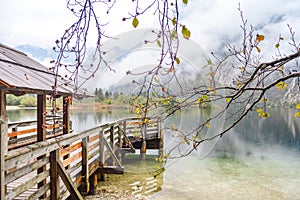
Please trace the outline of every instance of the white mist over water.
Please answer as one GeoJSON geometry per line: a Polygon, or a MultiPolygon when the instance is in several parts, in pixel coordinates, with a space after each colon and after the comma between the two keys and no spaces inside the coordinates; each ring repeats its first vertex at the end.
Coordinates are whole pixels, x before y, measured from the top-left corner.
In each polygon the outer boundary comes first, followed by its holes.
{"type": "Polygon", "coordinates": [[[210,154],[206,158],[200,158],[196,153],[192,155],[178,160],[168,167],[164,175],[162,190],[159,192],[149,197],[149,199],[162,200],[179,200],[210,199],[217,200],[230,199],[271,200],[276,199],[280,200],[285,199],[300,199],[300,132],[298,124],[298,119],[290,118],[287,121],[287,115],[291,115],[295,110],[290,110],[276,109],[270,110],[271,115],[270,119],[262,120],[257,117],[257,113],[252,113],[229,133],[220,139],[210,154]]]}

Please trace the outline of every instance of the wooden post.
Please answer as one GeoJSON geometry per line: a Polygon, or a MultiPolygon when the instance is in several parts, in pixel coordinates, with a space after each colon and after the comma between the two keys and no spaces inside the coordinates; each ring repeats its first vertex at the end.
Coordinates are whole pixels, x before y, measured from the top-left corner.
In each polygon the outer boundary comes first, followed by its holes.
{"type": "MultiPolygon", "coordinates": [[[[123,129],[124,137],[128,136],[127,135],[127,129],[126,131],[127,127],[127,122],[126,118],[123,122],[123,129]]],[[[124,160],[126,153],[125,151],[120,152],[122,153],[122,160],[124,160]]],[[[127,142],[125,139],[125,143],[127,147],[127,142]]]]}
{"type": "Polygon", "coordinates": [[[0,89],[0,129],[1,133],[0,142],[1,146],[0,159],[0,187],[1,191],[0,195],[0,199],[5,199],[6,188],[5,185],[5,170],[4,172],[5,166],[5,155],[7,154],[8,150],[8,139],[7,122],[8,124],[6,109],[6,90],[2,89],[0,89]]]}
{"type": "Polygon", "coordinates": [[[147,124],[145,123],[143,123],[141,128],[142,134],[142,142],[140,150],[140,157],[143,159],[145,159],[146,153],[146,148],[147,150],[146,144],[146,140],[147,124]]]}
{"type": "MultiPolygon", "coordinates": [[[[114,137],[114,126],[113,124],[110,128],[110,145],[113,152],[114,154],[115,152],[114,137]]],[[[114,159],[111,159],[111,163],[107,163],[111,166],[114,166],[115,164],[113,160],[114,159]]]]}
{"type": "MultiPolygon", "coordinates": [[[[44,94],[37,96],[37,142],[44,141],[46,140],[46,131],[45,127],[46,123],[46,115],[45,117],[46,109],[46,95],[44,94]]],[[[37,170],[38,175],[39,174],[43,172],[46,171],[46,165],[45,165],[41,167],[37,170]]],[[[45,179],[38,183],[38,188],[40,188],[46,184],[46,179],[45,179]]],[[[46,155],[42,155],[37,158],[38,160],[41,159],[45,158],[46,155]]],[[[45,197],[44,195],[43,197],[45,197]]]]}
{"type": "Polygon", "coordinates": [[[63,97],[63,132],[64,134],[68,134],[70,131],[70,105],[71,97],[69,96],[65,96],[67,97],[63,97]]]}
{"type": "Polygon", "coordinates": [[[123,129],[125,136],[127,132],[126,130],[127,126],[126,125],[126,120],[124,120],[123,123],[123,129]]]}
{"type": "MultiPolygon", "coordinates": [[[[105,162],[104,147],[104,133],[102,129],[99,133],[99,160],[100,164],[99,162],[100,167],[104,167],[105,166],[105,162]]],[[[101,173],[100,175],[99,173],[99,177],[98,180],[101,181],[105,181],[106,177],[106,174],[101,173]]]]}
{"type": "Polygon", "coordinates": [[[121,164],[122,162],[122,144],[123,146],[122,142],[123,144],[122,139],[122,134],[120,128],[121,130],[121,124],[119,124],[118,127],[118,147],[117,156],[121,164]]]}
{"type": "Polygon", "coordinates": [[[89,181],[89,176],[88,159],[88,145],[89,137],[86,137],[82,139],[82,171],[81,173],[82,177],[82,181],[80,189],[82,193],[88,193],[90,188],[89,181]]]}
{"type": "Polygon", "coordinates": [[[164,136],[163,131],[161,125],[162,127],[161,123],[162,123],[160,118],[158,118],[157,125],[158,129],[157,127],[158,135],[160,140],[159,147],[159,156],[162,157],[163,157],[164,153],[164,136]]]}
{"type": "Polygon", "coordinates": [[[50,188],[50,199],[53,200],[59,200],[60,190],[59,184],[58,167],[57,162],[59,159],[59,150],[55,150],[51,152],[50,153],[50,188]]]}
{"type": "Polygon", "coordinates": [[[89,194],[91,195],[95,195],[97,191],[97,179],[98,181],[97,176],[97,174],[95,173],[91,175],[90,178],[90,189],[89,194]]]}
{"type": "MultiPolygon", "coordinates": [[[[63,134],[68,134],[70,131],[70,108],[71,100],[72,100],[71,96],[64,96],[63,99],[63,134]]],[[[63,160],[64,160],[70,157],[70,154],[66,154],[63,158],[63,160]]],[[[65,166],[65,168],[67,169],[71,166],[69,165],[65,166]]],[[[65,147],[69,147],[71,145],[65,145],[65,147]]]]}
{"type": "MultiPolygon", "coordinates": [[[[15,144],[16,142],[17,144],[17,136],[12,136],[14,137],[11,137],[8,139],[13,141],[11,143],[15,144]]],[[[17,127],[13,127],[12,130],[12,132],[17,132],[18,127],[17,129],[17,127]]]]}

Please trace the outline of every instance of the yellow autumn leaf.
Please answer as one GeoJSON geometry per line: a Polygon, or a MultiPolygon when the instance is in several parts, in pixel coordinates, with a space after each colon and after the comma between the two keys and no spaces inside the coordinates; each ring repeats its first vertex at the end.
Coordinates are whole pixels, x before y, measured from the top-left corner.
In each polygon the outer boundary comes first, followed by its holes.
{"type": "Polygon", "coordinates": [[[188,3],[188,0],[182,0],[183,3],[186,4],[188,3]]]}
{"type": "Polygon", "coordinates": [[[229,103],[231,99],[231,98],[228,97],[225,99],[227,103],[229,103]]]}
{"type": "Polygon", "coordinates": [[[182,34],[184,38],[188,40],[190,38],[191,34],[190,30],[185,27],[187,26],[183,26],[182,29],[182,34]]]}
{"type": "Polygon", "coordinates": [[[257,34],[256,37],[256,41],[259,42],[263,41],[265,38],[265,36],[263,35],[257,34]]]}
{"type": "Polygon", "coordinates": [[[259,113],[263,112],[264,111],[260,108],[258,108],[255,110],[259,113]]]}
{"type": "Polygon", "coordinates": [[[175,30],[173,30],[171,36],[172,41],[173,39],[177,39],[177,31],[175,30]]]}
{"type": "Polygon", "coordinates": [[[191,139],[193,140],[191,141],[196,141],[196,136],[192,135],[191,139]]]}
{"type": "Polygon", "coordinates": [[[139,22],[137,18],[135,17],[134,16],[132,23],[133,27],[136,28],[138,26],[139,22]]]}
{"type": "Polygon", "coordinates": [[[210,128],[211,127],[209,123],[207,123],[204,125],[208,128],[210,128]]]}
{"type": "Polygon", "coordinates": [[[257,45],[256,48],[259,54],[261,51],[261,50],[257,45]]]}
{"type": "Polygon", "coordinates": [[[275,86],[277,89],[281,90],[285,90],[287,88],[287,84],[282,81],[278,82],[275,86]]]}
{"type": "Polygon", "coordinates": [[[296,112],[294,115],[294,118],[299,117],[300,117],[300,112],[296,112]]]}
{"type": "Polygon", "coordinates": [[[160,47],[162,47],[160,40],[157,40],[157,45],[160,47]]]}
{"type": "Polygon", "coordinates": [[[239,88],[242,87],[242,83],[239,81],[238,80],[237,85],[239,88]]]}
{"type": "Polygon", "coordinates": [[[212,62],[209,58],[207,61],[207,65],[212,65],[212,62]]]}
{"type": "Polygon", "coordinates": [[[202,96],[197,99],[198,104],[199,103],[201,103],[205,101],[209,100],[209,96],[205,95],[202,96]]]}
{"type": "Polygon", "coordinates": [[[266,118],[270,116],[270,114],[266,112],[263,112],[259,113],[259,116],[263,118],[266,118]]]}
{"type": "Polygon", "coordinates": [[[268,98],[264,98],[264,102],[268,102],[270,100],[268,98]]]}
{"type": "Polygon", "coordinates": [[[138,115],[140,113],[140,109],[138,108],[136,108],[135,111],[138,115]]]}
{"type": "Polygon", "coordinates": [[[172,23],[174,27],[177,23],[177,20],[175,16],[172,20],[172,23]]]}
{"type": "Polygon", "coordinates": [[[177,57],[175,57],[175,60],[177,64],[180,64],[180,59],[177,57]]]}
{"type": "Polygon", "coordinates": [[[296,104],[296,109],[299,110],[300,108],[300,104],[296,104]]]}

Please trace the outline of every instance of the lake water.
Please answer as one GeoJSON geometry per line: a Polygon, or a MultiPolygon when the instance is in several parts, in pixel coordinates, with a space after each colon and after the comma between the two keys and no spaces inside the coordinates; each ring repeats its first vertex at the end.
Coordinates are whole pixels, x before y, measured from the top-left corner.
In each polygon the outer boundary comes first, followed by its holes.
{"type": "MultiPolygon", "coordinates": [[[[291,109],[270,109],[271,117],[264,119],[260,119],[255,111],[252,113],[230,132],[220,139],[197,151],[188,157],[166,161],[166,171],[162,174],[156,177],[158,190],[146,198],[158,200],[227,199],[300,199],[300,120],[293,117],[295,110],[291,109]]],[[[106,189],[131,191],[129,187],[136,187],[130,184],[150,178],[156,173],[158,163],[154,161],[154,157],[148,157],[145,161],[128,162],[125,166],[126,173],[122,176],[118,175],[110,175],[105,183],[101,183],[101,187],[106,189]],[[117,179],[119,183],[115,182],[117,179]]],[[[100,124],[126,117],[131,115],[125,111],[115,111],[113,110],[109,112],[79,111],[72,111],[71,118],[74,130],[84,130],[100,124]]],[[[198,119],[199,111],[181,113],[171,118],[165,122],[165,127],[172,123],[185,128],[196,124],[198,119]]],[[[36,118],[36,110],[8,110],[9,121],[31,120],[36,118]]],[[[165,135],[165,146],[167,150],[175,142],[166,130],[165,135]]],[[[214,126],[210,129],[214,130],[214,126]]],[[[183,147],[182,151],[186,151],[183,147]]]]}

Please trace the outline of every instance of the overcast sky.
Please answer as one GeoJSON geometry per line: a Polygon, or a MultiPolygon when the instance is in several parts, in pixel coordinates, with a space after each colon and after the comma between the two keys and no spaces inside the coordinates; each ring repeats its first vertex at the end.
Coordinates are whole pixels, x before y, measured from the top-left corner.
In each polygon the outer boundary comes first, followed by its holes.
{"type": "MultiPolygon", "coordinates": [[[[218,45],[216,41],[221,41],[225,38],[234,38],[239,30],[240,18],[237,10],[238,2],[240,2],[246,18],[256,27],[262,30],[265,34],[272,33],[277,36],[279,33],[287,33],[286,23],[291,24],[295,30],[300,30],[300,1],[298,0],[234,0],[190,0],[188,6],[182,7],[182,20],[192,31],[192,39],[199,43],[206,48],[214,47],[218,45]]],[[[53,46],[54,42],[73,21],[74,19],[71,13],[67,9],[65,0],[24,0],[8,0],[10,1],[0,0],[0,22],[1,26],[0,37],[0,42],[11,46],[15,46],[23,44],[30,44],[38,46],[47,47],[53,46]]],[[[123,23],[120,18],[127,14],[130,9],[131,4],[131,0],[121,0],[122,4],[116,7],[111,18],[107,33],[112,34],[118,34],[132,29],[130,21],[123,23]],[[117,25],[111,25],[117,22],[117,25]]],[[[151,21],[154,19],[148,14],[148,19],[140,22],[140,27],[151,27],[156,23],[151,21]]]]}
{"type": "MultiPolygon", "coordinates": [[[[255,27],[258,33],[265,35],[267,40],[264,45],[266,49],[273,47],[280,33],[288,40],[289,36],[288,24],[292,25],[299,42],[300,28],[300,0],[206,0],[190,0],[188,5],[184,6],[179,0],[181,7],[181,20],[192,32],[191,39],[208,52],[215,51],[224,47],[224,44],[236,41],[242,33],[240,27],[241,22],[240,15],[237,9],[239,1],[245,17],[255,27]]],[[[27,44],[38,46],[45,48],[50,48],[54,45],[54,41],[61,36],[65,29],[69,27],[74,21],[74,17],[66,7],[66,2],[62,0],[0,0],[0,43],[13,47],[20,45],[27,44]]],[[[109,23],[106,29],[106,34],[111,35],[117,35],[132,30],[131,20],[124,22],[120,19],[128,14],[133,8],[132,0],[120,0],[121,3],[116,5],[107,20],[109,23]]],[[[147,13],[140,21],[139,28],[151,28],[155,27],[157,23],[151,13],[147,13]]],[[[92,41],[96,39],[91,37],[92,41]]]]}

